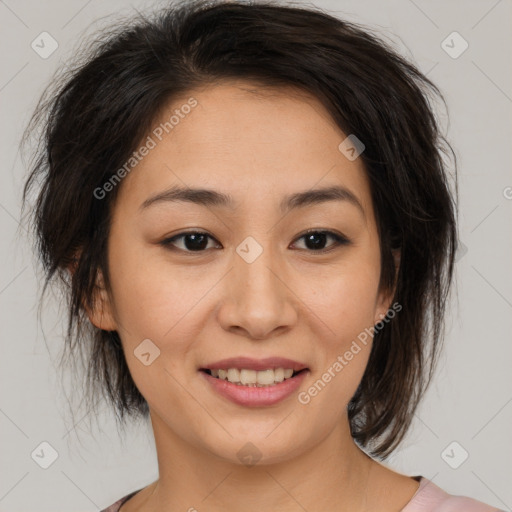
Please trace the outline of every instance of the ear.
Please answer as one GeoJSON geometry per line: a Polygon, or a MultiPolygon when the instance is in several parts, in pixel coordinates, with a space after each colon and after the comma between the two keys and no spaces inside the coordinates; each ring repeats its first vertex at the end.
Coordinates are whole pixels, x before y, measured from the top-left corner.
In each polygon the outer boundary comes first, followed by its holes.
{"type": "Polygon", "coordinates": [[[383,292],[379,295],[376,307],[374,321],[374,325],[381,321],[385,316],[391,306],[391,302],[393,299],[395,293],[398,274],[399,269],[400,265],[401,253],[400,249],[393,249],[392,254],[394,259],[395,269],[395,278],[392,290],[387,293],[383,292]]]}
{"type": "MultiPolygon", "coordinates": [[[[83,306],[91,323],[98,328],[107,331],[113,331],[117,330],[117,324],[113,313],[114,309],[106,288],[102,272],[98,268],[95,284],[91,301],[94,306],[91,307],[83,302],[83,306]]],[[[75,273],[78,262],[78,256],[75,256],[74,258],[67,268],[71,275],[75,273]]]]}
{"type": "Polygon", "coordinates": [[[92,300],[94,306],[91,308],[86,305],[84,307],[88,315],[90,322],[98,328],[107,331],[113,331],[117,330],[117,324],[115,320],[113,304],[108,294],[106,289],[102,272],[98,269],[92,300]]]}

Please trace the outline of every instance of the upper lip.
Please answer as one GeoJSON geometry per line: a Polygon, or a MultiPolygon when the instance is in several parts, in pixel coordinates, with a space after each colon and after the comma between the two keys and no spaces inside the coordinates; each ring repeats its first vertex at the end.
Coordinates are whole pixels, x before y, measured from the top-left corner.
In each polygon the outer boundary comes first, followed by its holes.
{"type": "Polygon", "coordinates": [[[213,362],[205,365],[200,369],[228,369],[232,368],[243,369],[249,369],[259,371],[278,368],[291,369],[295,371],[299,371],[308,367],[304,364],[287,358],[279,357],[270,357],[262,359],[257,359],[246,357],[234,357],[213,362]]]}

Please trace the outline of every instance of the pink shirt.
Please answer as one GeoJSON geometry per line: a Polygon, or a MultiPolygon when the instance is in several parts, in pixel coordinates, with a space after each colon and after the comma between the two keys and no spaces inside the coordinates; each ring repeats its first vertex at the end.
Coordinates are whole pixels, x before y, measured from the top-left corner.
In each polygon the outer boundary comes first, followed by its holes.
{"type": "Polygon", "coordinates": [[[412,498],[400,512],[504,512],[504,511],[488,505],[469,497],[459,496],[449,494],[437,486],[431,481],[422,476],[413,478],[417,479],[420,478],[420,486],[412,498]]]}
{"type": "MultiPolygon", "coordinates": [[[[409,502],[400,512],[504,512],[504,511],[468,497],[451,495],[446,492],[437,486],[431,481],[421,476],[413,477],[420,482],[420,486],[409,502]]],[[[112,505],[100,512],[118,512],[121,506],[133,496],[142,489],[139,489],[118,500],[112,505]]]]}

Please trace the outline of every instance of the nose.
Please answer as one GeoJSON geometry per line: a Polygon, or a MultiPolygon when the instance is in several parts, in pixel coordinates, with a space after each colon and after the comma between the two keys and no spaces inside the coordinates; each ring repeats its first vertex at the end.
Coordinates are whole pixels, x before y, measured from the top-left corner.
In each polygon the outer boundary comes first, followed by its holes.
{"type": "Polygon", "coordinates": [[[293,286],[283,266],[278,264],[270,249],[265,247],[255,261],[249,262],[235,252],[233,259],[233,267],[226,277],[225,292],[222,297],[222,302],[218,310],[218,319],[222,327],[227,331],[244,335],[249,338],[263,340],[291,329],[297,320],[298,300],[293,291],[293,286]]]}

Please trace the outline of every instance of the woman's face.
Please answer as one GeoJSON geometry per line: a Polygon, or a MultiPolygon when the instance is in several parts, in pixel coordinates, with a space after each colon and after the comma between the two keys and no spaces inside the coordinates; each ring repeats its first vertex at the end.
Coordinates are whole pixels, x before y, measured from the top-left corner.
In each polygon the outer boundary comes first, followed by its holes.
{"type": "Polygon", "coordinates": [[[294,95],[286,88],[254,95],[248,82],[229,82],[192,92],[165,110],[146,143],[148,149],[135,168],[124,177],[114,209],[108,251],[113,300],[89,314],[96,326],[119,332],[133,380],[149,405],[156,437],[168,436],[209,454],[240,465],[244,453],[253,450],[262,463],[280,462],[311,448],[338,427],[348,436],[346,406],[362,378],[371,348],[371,336],[365,346],[360,337],[386,314],[391,298],[379,294],[380,262],[379,241],[368,183],[361,160],[338,149],[348,134],[342,133],[319,102],[311,97],[294,95]],[[203,370],[219,360],[236,357],[259,359],[278,357],[290,359],[308,368],[302,375],[273,388],[244,388],[207,377],[203,370]],[[198,201],[161,199],[147,201],[173,188],[190,192],[202,188],[232,199],[227,205],[206,194],[194,196],[198,201]],[[322,196],[303,201],[289,198],[333,187],[347,189],[355,200],[322,196]],[[220,386],[234,390],[234,400],[217,391],[220,386]],[[185,236],[168,240],[184,232],[201,232],[209,236],[185,236]],[[324,230],[346,238],[348,243],[340,243],[324,230]],[[198,102],[191,108],[184,107],[191,96],[198,102]],[[161,127],[174,113],[173,127],[161,127]],[[278,401],[277,388],[290,391],[278,401]]]}

